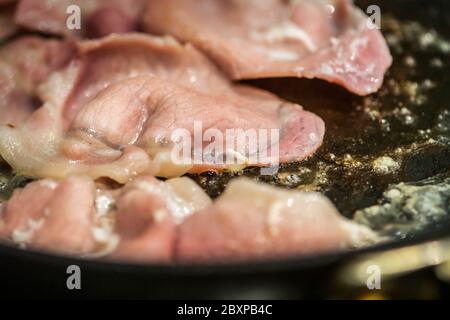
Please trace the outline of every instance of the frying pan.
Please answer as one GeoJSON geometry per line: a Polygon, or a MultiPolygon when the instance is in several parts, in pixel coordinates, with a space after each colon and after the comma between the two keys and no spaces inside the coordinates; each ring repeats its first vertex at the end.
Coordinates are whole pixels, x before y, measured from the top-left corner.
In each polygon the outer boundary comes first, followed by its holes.
{"type": "MultiPolygon", "coordinates": [[[[320,81],[291,79],[273,79],[254,81],[249,83],[272,91],[281,96],[299,103],[320,115],[328,124],[328,131],[323,148],[313,157],[303,162],[283,167],[278,175],[271,177],[256,175],[257,171],[250,168],[238,174],[206,174],[192,177],[214,198],[221,193],[230,179],[240,175],[283,187],[324,192],[346,216],[351,217],[355,211],[376,205],[385,190],[391,185],[403,182],[413,183],[440,174],[448,177],[450,167],[449,132],[437,122],[450,109],[450,53],[426,42],[437,36],[450,39],[450,3],[444,0],[422,1],[418,0],[364,1],[356,1],[363,9],[374,4],[381,6],[384,22],[383,31],[388,39],[395,59],[394,65],[389,72],[383,89],[375,95],[364,98],[356,97],[334,86],[320,81]],[[401,159],[401,169],[394,174],[378,175],[366,164],[380,156],[393,154],[396,150],[408,150],[397,154],[401,159]],[[394,111],[405,106],[409,111],[407,115],[394,111]],[[344,159],[351,159],[363,165],[348,164],[344,159]],[[414,85],[429,80],[424,87],[414,85]],[[343,161],[330,160],[330,154],[343,161]],[[395,34],[405,38],[396,41],[395,34]],[[406,24],[410,29],[399,30],[406,24]],[[438,126],[441,130],[432,130],[438,126]]],[[[275,260],[205,265],[142,265],[81,260],[38,252],[21,250],[0,244],[0,294],[8,297],[127,298],[231,298],[325,298],[336,297],[336,289],[345,285],[339,281],[340,270],[351,270],[352,263],[385,253],[450,238],[450,222],[444,219],[404,232],[397,232],[391,240],[371,248],[319,256],[297,257],[275,260]],[[75,264],[81,268],[82,289],[73,291],[66,289],[67,267],[75,264]]],[[[410,271],[420,269],[423,265],[415,265],[410,271]]],[[[10,180],[16,184],[17,178],[10,180]]],[[[347,272],[344,278],[352,275],[347,272]]]]}

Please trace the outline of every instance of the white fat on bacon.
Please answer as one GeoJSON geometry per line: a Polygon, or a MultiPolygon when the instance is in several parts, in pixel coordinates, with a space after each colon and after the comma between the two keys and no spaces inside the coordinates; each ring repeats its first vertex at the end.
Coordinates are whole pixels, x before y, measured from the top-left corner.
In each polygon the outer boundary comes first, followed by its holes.
{"type": "MultiPolygon", "coordinates": [[[[272,27],[266,31],[258,33],[255,33],[252,35],[255,39],[267,41],[272,43],[283,40],[290,39],[301,41],[310,52],[314,52],[318,49],[312,38],[302,29],[292,22],[288,21],[276,26],[272,27]]],[[[295,51],[290,53],[295,54],[295,51]]],[[[298,60],[298,54],[297,57],[298,60]]]]}

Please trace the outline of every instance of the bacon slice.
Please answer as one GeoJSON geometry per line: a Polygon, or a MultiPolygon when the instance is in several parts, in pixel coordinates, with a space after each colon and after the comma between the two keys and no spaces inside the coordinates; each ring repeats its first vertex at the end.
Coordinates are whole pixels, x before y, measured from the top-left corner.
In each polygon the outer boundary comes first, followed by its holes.
{"type": "Polygon", "coordinates": [[[116,231],[120,236],[120,242],[116,250],[107,259],[143,262],[173,262],[173,248],[176,240],[177,230],[177,225],[196,211],[204,208],[211,204],[211,200],[197,184],[188,178],[176,178],[165,183],[150,177],[140,177],[122,190],[117,202],[116,231]]]}
{"type": "Polygon", "coordinates": [[[170,34],[182,41],[193,43],[217,63],[232,79],[246,79],[290,76],[295,77],[318,78],[338,84],[359,95],[366,95],[377,91],[382,84],[384,75],[392,60],[386,44],[380,32],[371,24],[366,16],[352,5],[351,0],[297,0],[293,1],[275,0],[153,0],[148,2],[144,19],[145,28],[148,32],[158,34],[170,34]]]}
{"type": "Polygon", "coordinates": [[[203,209],[211,204],[211,200],[197,184],[188,178],[177,178],[163,182],[148,176],[143,176],[118,190],[97,186],[88,178],[73,177],[60,181],[46,179],[32,183],[23,189],[16,190],[9,202],[0,204],[0,239],[6,240],[22,247],[29,247],[46,251],[92,258],[104,257],[108,259],[144,262],[171,262],[173,258],[173,249],[177,231],[177,225],[196,211],[203,209]]]}
{"type": "Polygon", "coordinates": [[[32,183],[24,189],[17,190],[10,201],[4,206],[0,221],[0,236],[23,246],[30,246],[47,251],[76,255],[86,254],[95,250],[97,244],[92,233],[92,228],[94,216],[94,205],[95,187],[92,181],[82,178],[70,178],[60,183],[47,180],[32,183]]]}
{"type": "MultiPolygon", "coordinates": [[[[171,134],[178,129],[185,129],[193,137],[195,121],[203,123],[201,135],[211,128],[225,134],[227,129],[280,130],[279,158],[282,163],[301,160],[310,155],[321,145],[324,134],[324,124],[320,118],[304,110],[299,106],[285,102],[263,91],[244,86],[232,85],[219,70],[191,45],[181,46],[172,39],[162,39],[139,35],[114,36],[98,41],[85,42],[80,45],[80,57],[63,72],[54,74],[46,85],[40,86],[41,99],[46,102],[24,125],[17,128],[0,127],[0,155],[17,171],[31,176],[61,178],[74,174],[86,174],[94,178],[109,177],[123,184],[138,174],[147,173],[164,177],[173,177],[189,172],[199,172],[212,169],[221,170],[231,166],[219,162],[209,153],[198,163],[184,163],[173,159],[172,152],[177,145],[171,134]]],[[[240,165],[265,165],[258,160],[248,161],[251,152],[245,151],[238,156],[246,158],[240,165]]],[[[203,151],[203,145],[197,146],[193,143],[189,156],[203,151]]],[[[239,139],[237,132],[231,139],[239,139]]],[[[273,139],[266,148],[272,148],[273,139]]]]}
{"type": "Polygon", "coordinates": [[[48,40],[37,37],[22,37],[15,41],[6,45],[0,49],[0,124],[18,125],[25,121],[32,113],[36,107],[35,102],[37,95],[37,87],[44,82],[51,72],[64,66],[70,58],[72,53],[70,45],[62,41],[48,40]]]}
{"type": "Polygon", "coordinates": [[[189,217],[181,226],[176,251],[177,260],[185,262],[202,262],[239,260],[246,259],[262,259],[300,255],[316,255],[326,252],[345,250],[374,240],[375,236],[370,230],[344,219],[337,211],[330,201],[319,194],[280,190],[270,186],[255,183],[245,179],[232,181],[224,194],[209,207],[189,217]]]}
{"type": "Polygon", "coordinates": [[[23,247],[29,247],[46,251],[92,258],[102,258],[108,260],[148,263],[192,262],[196,263],[271,258],[301,255],[314,255],[345,250],[373,243],[378,238],[371,231],[340,216],[329,200],[318,194],[283,190],[244,179],[232,181],[225,193],[213,203],[201,188],[189,178],[177,178],[163,182],[150,176],[142,176],[122,188],[114,190],[81,177],[73,177],[60,181],[46,179],[32,183],[23,189],[17,190],[9,201],[0,205],[0,239],[7,240],[23,247]]]}
{"type": "Polygon", "coordinates": [[[17,24],[30,30],[50,34],[79,37],[83,36],[100,37],[113,33],[123,33],[135,31],[138,24],[138,18],[142,8],[143,0],[39,0],[20,0],[18,5],[15,19],[17,24]],[[72,10],[73,6],[77,6],[81,15],[79,21],[80,23],[79,28],[73,27],[71,18],[76,12],[72,10]]]}

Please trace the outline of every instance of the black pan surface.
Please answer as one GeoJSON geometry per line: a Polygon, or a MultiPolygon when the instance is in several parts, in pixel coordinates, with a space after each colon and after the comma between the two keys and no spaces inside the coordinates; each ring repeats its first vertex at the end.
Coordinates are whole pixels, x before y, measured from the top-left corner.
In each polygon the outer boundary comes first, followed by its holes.
{"type": "MultiPolygon", "coordinates": [[[[356,1],[363,8],[376,4],[382,8],[383,30],[391,47],[395,61],[380,92],[365,98],[356,97],[332,85],[319,81],[291,79],[273,79],[250,82],[273,92],[287,99],[298,102],[321,116],[327,124],[328,130],[323,148],[312,159],[282,168],[279,174],[272,177],[257,176],[256,170],[248,169],[238,174],[207,174],[192,177],[212,196],[216,197],[222,192],[228,181],[237,175],[243,175],[281,187],[304,190],[316,190],[325,193],[347,217],[353,217],[355,212],[377,204],[388,187],[403,182],[414,184],[432,177],[431,184],[446,181],[450,176],[450,45],[450,3],[444,0],[422,1],[418,0],[370,1],[356,1]],[[392,173],[381,175],[373,170],[372,161],[383,156],[393,157],[400,165],[400,169],[392,173]]],[[[437,220],[431,219],[420,225],[413,218],[405,222],[408,228],[392,228],[385,232],[394,240],[369,249],[317,257],[296,257],[275,261],[252,262],[223,265],[184,266],[176,265],[170,266],[119,264],[80,260],[20,250],[6,246],[0,247],[0,295],[41,297],[174,298],[323,298],[332,293],[334,270],[349,259],[368,252],[377,252],[450,236],[450,222],[445,218],[437,220]],[[71,265],[80,266],[82,273],[82,291],[69,291],[66,285],[67,269],[71,265]]],[[[21,177],[16,177],[5,168],[0,176],[0,194],[7,195],[13,189],[28,180],[21,177]]]]}

